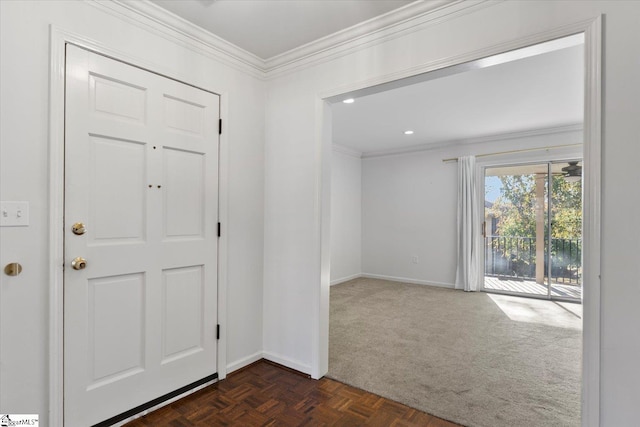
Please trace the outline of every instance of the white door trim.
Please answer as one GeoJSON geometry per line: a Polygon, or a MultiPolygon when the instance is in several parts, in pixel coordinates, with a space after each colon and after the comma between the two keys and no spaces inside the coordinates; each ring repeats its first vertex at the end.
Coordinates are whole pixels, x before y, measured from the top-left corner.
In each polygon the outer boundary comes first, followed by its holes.
{"type": "Polygon", "coordinates": [[[601,144],[602,134],[602,17],[599,16],[585,28],[585,84],[584,143],[583,164],[585,168],[583,198],[584,207],[583,226],[583,310],[587,314],[583,316],[583,339],[582,368],[583,374],[582,397],[582,427],[600,426],[600,404],[601,294],[601,182],[602,148],[601,144]],[[584,283],[590,284],[584,287],[584,283]]]}
{"type": "Polygon", "coordinates": [[[601,175],[602,101],[601,97],[602,25],[602,15],[591,19],[486,48],[459,56],[447,58],[397,72],[318,93],[316,97],[316,205],[315,226],[318,243],[316,250],[319,273],[313,295],[312,342],[312,378],[318,378],[326,374],[328,367],[328,329],[329,303],[328,299],[330,255],[329,231],[330,227],[331,139],[331,114],[329,98],[343,96],[355,91],[502,53],[516,49],[579,33],[585,33],[585,87],[584,140],[584,185],[583,252],[584,256],[583,283],[589,284],[583,288],[583,336],[582,427],[600,426],[600,329],[601,210],[601,175]]]}
{"type": "MultiPolygon", "coordinates": [[[[145,69],[184,83],[189,80],[172,74],[144,61],[82,36],[50,25],[50,73],[49,116],[49,273],[50,280],[49,301],[49,425],[53,427],[62,427],[64,418],[63,409],[63,322],[64,308],[63,304],[64,222],[64,156],[65,72],[65,46],[69,43],[108,57],[145,69]]],[[[227,276],[228,182],[228,147],[227,132],[220,134],[219,172],[219,220],[222,224],[222,232],[219,240],[218,265],[218,323],[221,329],[221,334],[217,346],[217,371],[219,380],[226,377],[227,276]]],[[[223,120],[228,116],[228,97],[225,91],[204,88],[190,83],[186,84],[220,95],[220,115],[223,120]]]]}

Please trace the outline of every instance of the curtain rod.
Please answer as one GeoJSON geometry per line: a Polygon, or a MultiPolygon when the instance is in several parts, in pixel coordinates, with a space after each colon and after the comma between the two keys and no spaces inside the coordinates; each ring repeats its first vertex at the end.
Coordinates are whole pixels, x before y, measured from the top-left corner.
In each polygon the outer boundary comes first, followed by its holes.
{"type": "MultiPolygon", "coordinates": [[[[547,151],[552,149],[556,149],[569,147],[582,146],[582,143],[578,143],[574,144],[567,144],[547,147],[543,147],[526,149],[514,150],[483,154],[477,155],[476,158],[483,157],[508,154],[545,150],[547,151]]],[[[446,163],[449,162],[457,162],[459,158],[448,158],[441,160],[446,163]]]]}

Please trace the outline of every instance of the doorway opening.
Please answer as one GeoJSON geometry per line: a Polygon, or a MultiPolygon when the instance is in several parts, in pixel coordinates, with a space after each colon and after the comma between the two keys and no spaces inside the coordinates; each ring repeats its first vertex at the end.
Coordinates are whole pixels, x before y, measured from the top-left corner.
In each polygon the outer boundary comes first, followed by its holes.
{"type": "MultiPolygon", "coordinates": [[[[384,158],[393,158],[395,163],[399,163],[402,156],[409,158],[415,163],[419,162],[419,158],[424,155],[424,152],[428,150],[435,150],[431,153],[439,153],[433,157],[438,157],[438,163],[443,158],[447,159],[448,156],[456,158],[460,156],[469,154],[476,155],[492,155],[490,154],[483,154],[489,152],[512,152],[513,148],[522,148],[522,151],[539,150],[538,152],[546,151],[552,144],[557,146],[551,148],[558,148],[564,143],[554,139],[554,143],[541,142],[541,138],[532,142],[535,138],[542,135],[542,133],[537,132],[532,128],[530,133],[523,132],[523,134],[518,136],[523,139],[516,141],[511,140],[514,135],[505,136],[507,132],[502,135],[492,135],[484,136],[480,134],[475,134],[479,137],[475,138],[470,136],[466,138],[464,137],[444,139],[440,134],[440,140],[434,140],[430,141],[423,139],[421,144],[412,143],[407,143],[403,146],[391,148],[379,146],[374,146],[374,148],[369,148],[365,150],[342,143],[340,147],[333,146],[333,152],[340,151],[345,155],[360,158],[360,166],[363,171],[361,176],[362,180],[361,190],[363,194],[363,198],[372,195],[370,194],[365,195],[368,189],[375,188],[376,190],[385,186],[390,187],[398,176],[409,176],[411,171],[410,167],[396,164],[395,168],[399,171],[398,175],[391,176],[389,172],[393,169],[388,165],[381,165],[384,158]],[[376,186],[368,186],[365,182],[368,178],[366,170],[373,171],[367,164],[372,165],[375,163],[379,163],[376,173],[376,177],[379,178],[376,182],[376,186]],[[480,146],[472,147],[473,143],[486,144],[480,148],[480,146]],[[433,146],[425,149],[424,146],[433,142],[433,146]],[[508,142],[519,145],[509,147],[508,142]],[[498,137],[494,139],[489,139],[494,136],[498,137]],[[451,149],[451,152],[447,152],[446,149],[451,149]],[[468,150],[467,154],[464,150],[468,150]],[[488,145],[493,144],[492,147],[488,145]]],[[[576,252],[581,254],[574,256],[582,259],[582,253],[584,250],[585,258],[585,262],[590,266],[588,269],[582,267],[582,260],[578,266],[568,263],[564,266],[564,270],[571,271],[571,274],[561,280],[570,281],[571,278],[581,284],[583,280],[591,286],[587,292],[585,292],[588,296],[585,300],[584,342],[581,341],[576,344],[575,348],[578,352],[570,359],[574,367],[579,367],[580,364],[575,362],[579,359],[580,350],[582,349],[583,359],[583,367],[582,372],[585,373],[583,377],[585,383],[583,389],[584,390],[583,399],[587,406],[583,406],[582,412],[583,416],[583,422],[588,422],[588,419],[592,419],[593,415],[588,408],[589,402],[594,402],[594,394],[597,394],[597,387],[593,388],[597,382],[597,378],[593,377],[593,371],[588,368],[594,365],[595,356],[594,349],[598,349],[595,344],[599,338],[599,331],[597,327],[597,321],[595,324],[593,319],[597,319],[597,311],[596,307],[599,303],[599,296],[597,284],[591,282],[598,277],[594,275],[594,271],[597,271],[597,264],[593,260],[599,256],[599,235],[595,234],[588,234],[583,241],[580,236],[579,248],[576,252]],[[592,252],[595,248],[596,252],[592,252]],[[587,300],[589,301],[587,305],[587,300]]],[[[589,167],[585,171],[587,175],[584,182],[585,191],[584,200],[584,211],[580,205],[579,209],[584,212],[584,216],[583,220],[585,229],[592,232],[594,225],[599,223],[599,217],[596,211],[599,206],[598,202],[599,188],[599,176],[600,172],[599,165],[600,158],[599,156],[600,142],[596,134],[594,134],[594,122],[598,123],[600,119],[597,99],[599,95],[597,91],[593,89],[594,80],[600,77],[592,75],[589,67],[594,67],[594,58],[589,56],[584,60],[579,62],[579,68],[583,73],[585,70],[585,61],[587,65],[586,75],[578,80],[579,85],[585,90],[584,96],[578,96],[577,99],[586,103],[586,108],[580,108],[579,116],[580,120],[584,120],[584,130],[581,122],[579,127],[580,139],[569,141],[575,143],[584,141],[584,152],[578,156],[584,156],[584,164],[589,167]]],[[[370,220],[374,212],[381,212],[381,210],[365,212],[367,205],[364,201],[361,205],[362,211],[362,242],[361,246],[362,250],[362,266],[360,274],[356,274],[358,280],[363,277],[366,279],[386,279],[391,281],[394,279],[403,279],[401,281],[406,283],[431,284],[436,286],[445,285],[444,281],[437,283],[437,280],[425,280],[415,279],[412,281],[404,279],[412,279],[410,276],[398,274],[396,271],[400,271],[401,266],[394,271],[395,274],[389,274],[371,273],[367,268],[381,268],[385,263],[390,264],[396,261],[396,257],[399,259],[400,263],[395,263],[394,267],[398,267],[401,263],[408,264],[414,264],[404,267],[406,272],[410,269],[418,270],[425,261],[423,261],[425,258],[419,254],[407,253],[402,254],[403,249],[393,245],[392,240],[384,237],[383,234],[395,225],[396,230],[403,231],[406,237],[419,236],[419,233],[408,231],[409,221],[402,221],[400,216],[395,217],[392,215],[378,215],[382,218],[388,220],[382,222],[380,227],[369,227],[370,230],[375,230],[374,234],[368,234],[373,236],[384,245],[392,249],[387,256],[379,256],[376,258],[370,258],[370,262],[367,261],[368,254],[364,251],[371,251],[374,245],[369,243],[366,236],[368,232],[365,226],[365,219],[370,220]],[[390,219],[395,219],[397,223],[391,224],[390,219]],[[382,276],[396,276],[394,277],[380,277],[382,276]],[[403,259],[399,257],[403,255],[403,259]]],[[[355,103],[350,101],[347,105],[355,105],[366,102],[365,99],[370,95],[396,88],[404,88],[408,85],[419,82],[418,76],[415,76],[407,81],[401,82],[397,81],[390,83],[388,87],[383,88],[384,84],[377,87],[371,87],[363,89],[359,88],[355,89],[351,92],[341,92],[324,99],[335,104],[334,107],[343,108],[351,108],[345,107],[340,103],[348,99],[355,98],[355,103]]],[[[557,292],[565,283],[557,280],[553,283],[554,279],[560,279],[561,277],[556,277],[553,275],[559,271],[554,266],[558,260],[554,253],[558,252],[558,246],[554,247],[552,239],[549,236],[545,240],[544,233],[550,236],[553,227],[548,227],[543,230],[543,241],[548,241],[550,248],[542,252],[542,259],[549,258],[547,262],[542,262],[543,270],[543,278],[544,276],[544,271],[547,270],[546,276],[547,284],[547,295],[557,292]]],[[[405,205],[404,212],[411,214],[420,219],[423,223],[431,224],[434,233],[427,239],[433,247],[440,248],[431,252],[436,255],[448,253],[446,246],[448,241],[440,237],[439,231],[450,229],[446,225],[445,220],[437,221],[430,221],[416,209],[408,208],[405,205]]],[[[425,197],[425,193],[421,191],[417,191],[416,184],[422,181],[416,179],[404,181],[404,186],[396,189],[390,188],[386,197],[379,195],[370,200],[386,202],[388,206],[390,200],[399,207],[399,203],[395,203],[396,199],[405,194],[412,193],[414,198],[425,197]]],[[[333,193],[336,187],[335,182],[331,184],[331,192],[325,192],[324,185],[331,179],[331,175],[325,173],[332,170],[336,164],[335,157],[331,155],[331,143],[327,143],[327,139],[325,139],[323,149],[323,159],[328,161],[329,157],[334,157],[331,161],[331,168],[325,167],[326,163],[323,163],[323,202],[331,198],[333,203],[333,193]]],[[[330,241],[326,238],[328,227],[324,221],[327,216],[326,205],[322,215],[323,217],[322,229],[323,229],[321,250],[322,254],[322,259],[323,273],[327,273],[324,267],[329,265],[328,258],[334,255],[331,251],[327,249],[330,241]]],[[[454,69],[443,69],[437,70],[431,77],[427,78],[423,77],[422,81],[429,80],[434,80],[441,77],[448,77],[458,73],[475,69],[473,63],[465,63],[460,68],[454,69]]],[[[427,124],[431,129],[448,121],[452,117],[460,118],[460,114],[462,110],[472,104],[471,99],[470,102],[458,103],[454,103],[458,107],[455,114],[448,115],[442,114],[443,120],[439,121],[432,121],[427,124]]],[[[442,207],[448,200],[448,193],[444,192],[430,199],[433,203],[430,212],[443,211],[442,207]]],[[[376,132],[373,125],[377,121],[370,119],[368,129],[372,135],[368,138],[361,138],[361,141],[367,141],[368,144],[375,143],[376,141],[385,139],[382,132],[376,132]]],[[[546,174],[551,177],[557,172],[558,166],[560,170],[565,167],[571,166],[568,161],[556,164],[553,162],[546,162],[546,166],[547,170],[546,174]]],[[[432,184],[431,188],[441,187],[448,180],[441,177],[430,177],[424,180],[424,184],[432,184]]],[[[325,299],[328,295],[328,289],[323,288],[326,282],[327,287],[329,280],[323,279],[323,287],[319,295],[321,303],[321,312],[324,311],[324,303],[325,299]]],[[[431,99],[437,99],[439,103],[438,107],[440,112],[449,103],[448,95],[443,95],[439,97],[431,97],[431,99]]],[[[583,45],[580,50],[590,56],[594,41],[590,39],[593,35],[589,33],[597,28],[587,30],[587,37],[590,41],[586,51],[583,45]]],[[[437,171],[439,167],[435,162],[427,164],[423,164],[422,170],[437,171]]],[[[339,123],[337,108],[333,108],[332,122],[334,126],[334,137],[336,127],[339,123]]],[[[470,128],[471,121],[462,119],[458,121],[465,124],[458,130],[468,131],[470,128]]],[[[421,131],[409,132],[405,131],[412,131],[415,129],[407,128],[404,132],[398,132],[395,128],[396,134],[413,135],[419,135],[421,131]]],[[[502,299],[510,297],[500,295],[490,296],[486,295],[482,298],[491,299],[495,302],[496,300],[490,297],[494,297],[505,305],[502,299]]],[[[448,264],[433,262],[435,267],[430,271],[435,271],[444,269],[448,264]]],[[[525,303],[531,306],[531,310],[536,312],[536,303],[548,303],[541,301],[535,301],[529,300],[525,303]]],[[[569,381],[572,383],[580,385],[581,374],[578,372],[574,380],[569,381]]],[[[516,106],[521,107],[527,103],[525,102],[521,103],[514,103],[506,104],[513,110],[516,106]]],[[[341,278],[331,276],[331,284],[339,284],[341,278]]],[[[557,129],[559,133],[579,130],[576,128],[570,129],[557,129]]],[[[554,182],[552,177],[548,183],[543,186],[543,188],[549,186],[553,187],[554,182]]],[[[506,78],[499,81],[498,87],[502,87],[507,82],[506,78]]],[[[502,115],[502,123],[513,123],[513,121],[505,119],[506,115],[502,115]]],[[[579,412],[580,405],[578,396],[577,403],[572,406],[579,412]]],[[[547,199],[552,196],[548,190],[542,197],[543,201],[546,195],[547,199]]],[[[565,299],[559,296],[550,295],[549,299],[554,296],[554,299],[565,299]]],[[[334,223],[331,223],[331,234],[334,235],[334,223]]],[[[571,159],[572,163],[576,157],[570,156],[561,158],[571,159]]],[[[545,221],[544,215],[542,223],[548,222],[552,219],[547,217],[545,221]]],[[[344,279],[351,279],[353,275],[349,276],[345,274],[344,279]]],[[[575,421],[579,418],[574,414],[571,419],[575,421]]],[[[578,161],[574,166],[582,166],[582,162],[578,161]]],[[[510,320],[519,321],[515,315],[512,319],[509,315],[510,320]]],[[[401,116],[398,111],[394,111],[394,116],[401,116]]],[[[369,295],[373,290],[369,289],[364,294],[369,295]]],[[[332,203],[331,210],[335,212],[337,211],[332,203]]],[[[512,305],[522,308],[519,302],[512,305]]],[[[355,120],[345,120],[345,122],[355,123],[355,120]]],[[[319,336],[323,337],[323,331],[320,327],[320,332],[319,336]]],[[[578,249],[573,243],[572,250],[572,257],[573,255],[573,249],[578,249]]],[[[531,157],[537,159],[542,156],[536,155],[531,157]]],[[[385,126],[389,124],[389,120],[379,122],[385,122],[385,126]]],[[[339,212],[343,220],[345,217],[342,212],[339,212]]],[[[492,94],[491,100],[495,100],[495,94],[492,94]]],[[[578,323],[582,323],[579,315],[578,316],[578,323]]],[[[323,319],[321,318],[321,325],[324,327],[323,319]]],[[[448,215],[455,218],[455,211],[452,215],[448,215]]],[[[512,164],[506,166],[517,166],[517,164],[512,164]]],[[[571,301],[570,295],[566,300],[571,301]]],[[[421,99],[430,99],[425,96],[421,99]]],[[[429,115],[423,114],[423,116],[432,117],[429,115]]],[[[530,48],[535,48],[535,46],[527,46],[530,48]]],[[[393,358],[387,358],[386,360],[393,360],[393,358]]],[[[546,132],[547,135],[554,132],[546,132]]],[[[550,207],[553,204],[547,202],[550,207]]],[[[574,300],[580,300],[577,296],[574,300]]],[[[345,342],[353,342],[346,339],[345,342]]],[[[322,341],[319,346],[322,348],[322,341]]],[[[338,347],[332,344],[333,348],[338,347]]],[[[418,111],[414,107],[413,111],[418,111]]],[[[333,305],[331,311],[334,312],[333,305]]],[[[551,130],[548,127],[546,131],[551,130]]],[[[415,246],[419,248],[424,246],[415,246]]],[[[569,305],[575,306],[574,303],[569,305]]],[[[333,142],[335,145],[335,137],[333,142]]],[[[343,186],[340,190],[344,190],[343,186]]],[[[526,115],[520,115],[524,116],[531,117],[526,115]]],[[[487,125],[487,122],[482,123],[487,125]]],[[[328,124],[324,123],[325,127],[328,124]]],[[[334,273],[332,268],[331,273],[334,273]]],[[[548,112],[548,110],[542,110],[548,112]]],[[[323,114],[327,114],[325,111],[323,114]]],[[[330,300],[333,302],[333,298],[330,300]]],[[[583,334],[577,334],[581,336],[583,334]]],[[[511,111],[506,112],[510,113],[511,111]]]]}

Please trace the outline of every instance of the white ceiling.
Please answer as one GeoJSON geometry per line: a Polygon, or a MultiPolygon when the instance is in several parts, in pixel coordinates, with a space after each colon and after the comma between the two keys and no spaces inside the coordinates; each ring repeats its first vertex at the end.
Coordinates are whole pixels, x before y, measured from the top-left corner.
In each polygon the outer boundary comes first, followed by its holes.
{"type": "MultiPolygon", "coordinates": [[[[363,92],[354,104],[333,104],[333,143],[364,153],[404,150],[429,144],[466,140],[481,137],[579,124],[583,118],[583,44],[577,44],[573,42],[546,43],[554,48],[527,48],[532,54],[523,55],[523,59],[488,60],[479,68],[406,86],[395,83],[394,89],[368,95],[363,92]],[[410,128],[415,134],[407,136],[402,133],[410,128]],[[487,67],[487,62],[500,64],[487,67]]],[[[428,0],[424,2],[409,0],[150,0],[158,5],[259,57],[266,60],[373,18],[413,3],[412,7],[420,4],[436,7],[452,0],[428,0]]]]}
{"type": "Polygon", "coordinates": [[[415,0],[151,0],[152,2],[263,59],[268,59],[305,44],[368,20],[413,2],[415,0]]]}
{"type": "Polygon", "coordinates": [[[581,124],[583,120],[583,44],[449,76],[358,98],[352,104],[334,103],[333,108],[333,143],[364,153],[404,150],[428,144],[465,140],[488,136],[581,124]],[[404,135],[404,130],[414,130],[414,135],[404,135]]]}

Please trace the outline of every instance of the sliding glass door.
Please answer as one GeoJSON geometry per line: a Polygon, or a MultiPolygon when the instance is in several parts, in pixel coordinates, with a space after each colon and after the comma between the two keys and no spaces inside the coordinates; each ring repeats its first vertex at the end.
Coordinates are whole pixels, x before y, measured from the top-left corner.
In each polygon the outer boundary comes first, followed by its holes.
{"type": "Polygon", "coordinates": [[[484,258],[484,291],[558,299],[581,300],[581,232],[582,218],[581,163],[577,161],[565,161],[491,167],[485,169],[485,192],[483,234],[484,258]]]}

